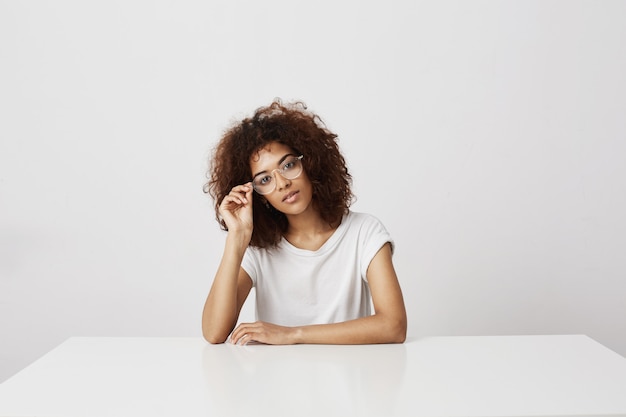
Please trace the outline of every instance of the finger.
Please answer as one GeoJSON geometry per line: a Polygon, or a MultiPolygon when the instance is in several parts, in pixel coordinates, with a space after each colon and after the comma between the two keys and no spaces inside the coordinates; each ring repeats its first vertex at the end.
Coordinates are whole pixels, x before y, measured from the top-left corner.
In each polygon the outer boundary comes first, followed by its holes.
{"type": "Polygon", "coordinates": [[[251,196],[253,189],[251,181],[250,183],[239,185],[232,188],[230,194],[235,194],[239,196],[244,198],[247,201],[251,196]]]}
{"type": "Polygon", "coordinates": [[[226,206],[229,205],[240,206],[244,206],[247,202],[243,196],[241,194],[231,193],[224,197],[222,204],[226,206]]]}
{"type": "Polygon", "coordinates": [[[244,335],[251,337],[256,332],[258,327],[257,323],[241,323],[231,334],[231,339],[234,344],[236,344],[242,339],[244,335]]]}
{"type": "Polygon", "coordinates": [[[240,192],[246,192],[253,187],[251,182],[247,182],[249,183],[242,184],[235,186],[231,189],[231,191],[240,192]]]}
{"type": "Polygon", "coordinates": [[[235,196],[230,196],[227,201],[227,204],[232,207],[236,208],[240,207],[245,206],[246,203],[243,197],[235,196]]]}
{"type": "Polygon", "coordinates": [[[252,185],[252,182],[249,182],[245,184],[244,183],[241,187],[242,192],[243,191],[246,202],[247,202],[252,200],[252,196],[254,189],[252,185]]]}
{"type": "Polygon", "coordinates": [[[252,182],[248,182],[250,183],[245,184],[246,189],[246,193],[245,195],[248,200],[252,199],[252,196],[254,189],[252,185],[252,182]]]}
{"type": "Polygon", "coordinates": [[[243,335],[246,333],[245,328],[245,324],[241,324],[235,328],[231,334],[231,341],[233,344],[237,344],[243,335]]]}
{"type": "Polygon", "coordinates": [[[254,340],[254,338],[253,333],[249,332],[243,332],[231,339],[231,343],[235,344],[236,345],[245,345],[249,342],[254,340]]]}
{"type": "Polygon", "coordinates": [[[249,343],[248,342],[252,341],[251,335],[247,333],[243,335],[242,336],[239,340],[238,345],[245,346],[249,343]]]}

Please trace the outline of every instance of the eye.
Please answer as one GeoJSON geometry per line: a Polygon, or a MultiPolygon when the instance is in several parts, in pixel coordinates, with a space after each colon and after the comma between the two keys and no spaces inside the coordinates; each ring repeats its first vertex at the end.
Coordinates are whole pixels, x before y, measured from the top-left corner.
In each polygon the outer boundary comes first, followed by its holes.
{"type": "Polygon", "coordinates": [[[268,175],[262,177],[260,177],[255,180],[255,183],[260,186],[265,185],[271,183],[272,179],[272,177],[268,175]]]}
{"type": "Polygon", "coordinates": [[[284,164],[282,169],[283,171],[287,171],[294,168],[296,164],[296,163],[295,159],[284,164]]]}

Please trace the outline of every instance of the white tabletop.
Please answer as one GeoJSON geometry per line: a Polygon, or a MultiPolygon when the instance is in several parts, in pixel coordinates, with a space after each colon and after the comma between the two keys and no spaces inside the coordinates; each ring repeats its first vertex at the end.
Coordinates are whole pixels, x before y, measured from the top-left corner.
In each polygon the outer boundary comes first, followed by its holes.
{"type": "Polygon", "coordinates": [[[585,336],[554,336],[438,337],[411,340],[401,345],[332,346],[324,345],[268,346],[209,345],[200,338],[71,338],[24,370],[0,385],[0,416],[267,416],[573,416],[626,415],[626,359],[585,336]]]}

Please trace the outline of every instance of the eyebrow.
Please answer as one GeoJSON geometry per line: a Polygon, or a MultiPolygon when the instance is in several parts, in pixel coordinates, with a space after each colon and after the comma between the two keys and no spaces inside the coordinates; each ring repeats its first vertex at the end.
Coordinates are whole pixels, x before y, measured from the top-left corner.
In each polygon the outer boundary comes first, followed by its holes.
{"type": "MultiPolygon", "coordinates": [[[[286,159],[291,156],[295,156],[295,154],[289,153],[287,153],[278,161],[277,166],[280,166],[285,160],[286,159]]],[[[253,175],[252,179],[256,178],[257,176],[268,172],[267,170],[263,170],[265,171],[261,171],[253,175]]]]}

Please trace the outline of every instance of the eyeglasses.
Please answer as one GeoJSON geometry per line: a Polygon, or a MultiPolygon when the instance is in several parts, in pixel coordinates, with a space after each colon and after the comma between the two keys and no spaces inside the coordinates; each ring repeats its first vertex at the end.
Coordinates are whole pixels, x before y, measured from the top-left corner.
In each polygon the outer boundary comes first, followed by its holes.
{"type": "Polygon", "coordinates": [[[302,161],[303,155],[288,158],[279,168],[273,170],[268,174],[263,174],[259,175],[252,180],[253,187],[256,192],[261,195],[269,194],[276,189],[276,182],[274,172],[277,171],[284,178],[290,180],[296,179],[302,172],[303,168],[302,161]]]}

